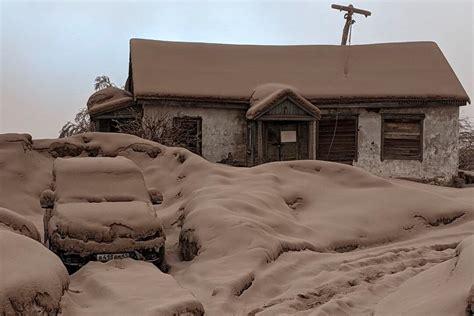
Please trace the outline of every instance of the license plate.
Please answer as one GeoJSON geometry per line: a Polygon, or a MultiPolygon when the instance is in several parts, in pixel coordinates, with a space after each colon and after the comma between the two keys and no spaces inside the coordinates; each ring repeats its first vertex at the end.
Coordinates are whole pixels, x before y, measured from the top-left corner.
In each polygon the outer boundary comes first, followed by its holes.
{"type": "Polygon", "coordinates": [[[131,254],[127,253],[111,253],[109,254],[97,254],[96,256],[96,260],[101,261],[107,261],[115,259],[120,259],[129,258],[131,254]]]}

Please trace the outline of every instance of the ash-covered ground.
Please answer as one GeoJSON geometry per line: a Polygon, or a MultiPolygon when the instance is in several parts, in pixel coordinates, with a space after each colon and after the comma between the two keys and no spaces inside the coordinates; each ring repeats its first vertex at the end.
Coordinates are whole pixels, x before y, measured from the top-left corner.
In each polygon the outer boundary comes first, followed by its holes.
{"type": "MultiPolygon", "coordinates": [[[[167,147],[129,135],[89,133],[58,140],[33,140],[28,135],[8,134],[0,135],[0,314],[124,315],[289,315],[466,315],[473,309],[474,223],[474,188],[457,189],[431,186],[406,181],[382,179],[357,168],[323,161],[297,161],[272,163],[250,168],[237,168],[208,162],[184,149],[167,147]],[[163,193],[163,204],[153,207],[166,232],[166,253],[169,271],[164,273],[150,263],[128,259],[88,263],[70,277],[57,256],[42,245],[44,211],[40,205],[40,194],[51,187],[53,161],[58,157],[110,157],[123,156],[133,161],[143,173],[147,187],[154,188],[163,193]]],[[[89,189],[95,190],[92,180],[89,189]]]]}

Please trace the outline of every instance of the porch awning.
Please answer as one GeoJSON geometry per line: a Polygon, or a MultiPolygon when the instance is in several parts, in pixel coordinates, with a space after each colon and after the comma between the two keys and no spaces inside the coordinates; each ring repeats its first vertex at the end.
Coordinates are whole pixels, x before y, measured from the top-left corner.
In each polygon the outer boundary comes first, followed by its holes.
{"type": "Polygon", "coordinates": [[[250,107],[246,113],[246,118],[250,120],[257,120],[286,100],[287,100],[296,108],[298,113],[293,113],[290,108],[290,113],[286,113],[287,108],[276,111],[280,113],[273,113],[280,118],[302,115],[309,116],[315,119],[320,119],[321,115],[319,109],[300,94],[296,88],[287,85],[276,83],[269,83],[258,86],[253,93],[250,102],[250,107]]]}
{"type": "Polygon", "coordinates": [[[87,103],[88,111],[90,115],[96,115],[107,112],[114,111],[133,105],[133,97],[131,93],[125,90],[120,89],[115,87],[108,87],[98,91],[91,95],[87,103]]]}

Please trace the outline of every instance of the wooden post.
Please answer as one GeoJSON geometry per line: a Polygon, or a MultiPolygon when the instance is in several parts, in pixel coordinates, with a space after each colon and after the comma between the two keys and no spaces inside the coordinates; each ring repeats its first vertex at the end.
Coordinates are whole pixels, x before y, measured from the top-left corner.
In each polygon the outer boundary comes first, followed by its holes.
{"type": "Polygon", "coordinates": [[[356,8],[351,4],[348,6],[344,6],[333,4],[331,7],[340,11],[344,11],[346,12],[344,16],[345,20],[346,20],[342,36],[341,45],[346,45],[351,25],[355,23],[355,21],[352,17],[354,13],[363,15],[367,17],[371,15],[371,12],[369,11],[356,8]]]}
{"type": "Polygon", "coordinates": [[[311,121],[309,125],[309,159],[315,160],[316,158],[316,125],[317,121],[315,120],[313,121],[311,121]]]}
{"type": "Polygon", "coordinates": [[[262,121],[258,121],[257,141],[257,164],[259,164],[263,163],[263,158],[264,160],[263,153],[263,130],[262,121]]]}

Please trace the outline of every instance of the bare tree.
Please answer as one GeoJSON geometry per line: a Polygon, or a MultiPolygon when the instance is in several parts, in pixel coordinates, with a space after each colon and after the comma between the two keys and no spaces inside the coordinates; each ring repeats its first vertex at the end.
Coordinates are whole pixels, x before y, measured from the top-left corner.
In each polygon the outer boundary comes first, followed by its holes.
{"type": "Polygon", "coordinates": [[[75,117],[74,122],[69,121],[65,124],[63,126],[59,132],[59,138],[62,138],[71,136],[86,132],[93,131],[93,125],[91,121],[88,113],[87,108],[81,108],[75,117]]]}
{"type": "Polygon", "coordinates": [[[103,76],[97,76],[95,79],[94,88],[96,91],[107,88],[108,87],[113,87],[117,86],[115,84],[111,82],[109,77],[105,75],[101,75],[103,76]]]}
{"type": "Polygon", "coordinates": [[[464,170],[474,170],[474,126],[472,122],[466,117],[460,120],[459,146],[459,169],[464,170]]]}
{"type": "MultiPolygon", "coordinates": [[[[81,108],[78,113],[77,113],[73,122],[69,121],[65,124],[64,124],[59,132],[59,138],[69,137],[70,136],[86,132],[93,131],[94,127],[89,116],[87,108],[81,108]]],[[[109,77],[105,75],[95,77],[94,88],[96,91],[110,87],[115,87],[115,84],[111,82],[109,77]]]]}
{"type": "Polygon", "coordinates": [[[186,144],[198,141],[198,135],[194,136],[190,136],[186,133],[184,133],[181,127],[174,124],[173,120],[169,113],[163,113],[152,115],[144,114],[138,111],[134,111],[132,120],[115,120],[116,127],[120,133],[124,133],[133,135],[160,143],[167,146],[177,146],[186,147],[186,144]],[[195,137],[195,139],[190,139],[190,137],[195,137]]]}

